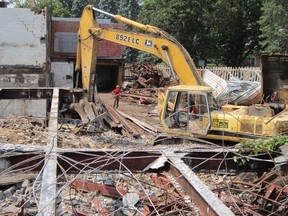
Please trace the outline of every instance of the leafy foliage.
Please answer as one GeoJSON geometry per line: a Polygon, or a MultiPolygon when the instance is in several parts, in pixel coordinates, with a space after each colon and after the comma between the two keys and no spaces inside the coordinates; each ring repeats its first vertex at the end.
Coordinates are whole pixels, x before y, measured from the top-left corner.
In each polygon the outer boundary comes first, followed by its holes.
{"type": "Polygon", "coordinates": [[[259,34],[260,34],[258,21],[261,14],[261,4],[262,0],[249,0],[245,1],[239,0],[216,0],[212,1],[202,0],[145,0],[139,18],[140,22],[147,23],[158,27],[166,31],[176,38],[188,51],[194,59],[212,59],[214,63],[221,63],[230,66],[239,66],[247,56],[259,48],[259,34]]]}
{"type": "MultiPolygon", "coordinates": [[[[108,12],[112,14],[117,14],[116,0],[100,0],[98,5],[99,9],[103,10],[104,11],[108,12]]],[[[101,19],[107,18],[105,19],[110,18],[105,15],[100,13],[100,14],[97,15],[97,18],[103,18],[101,19]]]]}
{"type": "Polygon", "coordinates": [[[263,14],[259,22],[261,26],[262,35],[261,36],[263,39],[262,45],[265,51],[271,53],[287,53],[288,49],[288,24],[287,20],[288,12],[287,14],[288,8],[288,1],[282,0],[265,0],[263,6],[262,11],[263,9],[263,14]]]}
{"type": "Polygon", "coordinates": [[[139,15],[139,22],[152,25],[160,28],[166,31],[177,39],[189,52],[194,58],[198,59],[202,57],[202,53],[203,48],[207,42],[205,39],[205,30],[203,24],[204,14],[207,1],[203,0],[181,0],[183,1],[175,0],[148,0],[150,1],[145,1],[141,8],[141,11],[139,15]]]}
{"type": "Polygon", "coordinates": [[[40,9],[43,8],[47,7],[49,10],[51,14],[51,16],[58,17],[70,17],[71,15],[70,11],[67,8],[63,7],[62,3],[60,1],[54,0],[40,0],[36,1],[36,7],[40,9]]]}
{"type": "Polygon", "coordinates": [[[277,150],[280,146],[287,145],[288,143],[288,136],[277,136],[273,137],[264,139],[259,139],[244,141],[240,143],[235,146],[238,150],[239,155],[241,156],[235,156],[234,159],[235,162],[240,162],[240,164],[244,164],[245,162],[249,160],[249,156],[256,156],[260,154],[271,154],[272,152],[277,150]]]}
{"type": "Polygon", "coordinates": [[[82,1],[84,0],[73,0],[73,4],[71,6],[71,13],[73,17],[81,17],[82,12],[84,7],[88,4],[88,1],[86,0],[82,1]]]}
{"type": "Polygon", "coordinates": [[[143,51],[139,51],[138,54],[137,59],[135,59],[139,62],[146,63],[151,63],[155,64],[162,63],[164,64],[162,60],[159,58],[149,53],[143,51]]]}
{"type": "MultiPolygon", "coordinates": [[[[31,2],[27,0],[23,1],[17,0],[11,0],[7,1],[9,6],[9,4],[13,4],[16,8],[26,8],[31,7],[31,2]]],[[[5,3],[5,0],[4,1],[5,3]]]]}
{"type": "Polygon", "coordinates": [[[69,10],[72,8],[74,0],[59,0],[63,7],[67,8],[69,10]]]}
{"type": "Polygon", "coordinates": [[[14,0],[12,0],[9,2],[15,4],[15,7],[20,8],[24,8],[33,7],[34,10],[40,10],[46,8],[50,11],[51,16],[58,17],[70,17],[71,15],[70,10],[64,7],[60,1],[54,0],[35,0],[35,6],[33,5],[31,5],[31,1],[29,0],[22,1],[18,0],[12,1],[14,0]]]}
{"type": "MultiPolygon", "coordinates": [[[[149,24],[160,28],[172,35],[184,46],[195,60],[196,65],[198,59],[208,60],[217,65],[221,64],[228,66],[240,66],[245,59],[252,53],[260,51],[260,44],[263,50],[270,53],[287,53],[288,49],[288,24],[287,19],[288,1],[284,0],[186,0],[86,0],[82,1],[78,0],[35,0],[36,5],[36,9],[48,8],[54,17],[80,17],[84,6],[88,4],[92,4],[103,10],[113,14],[119,13],[128,18],[144,24],[149,24]]],[[[6,0],[18,7],[31,7],[31,0],[6,0]]],[[[125,51],[128,61],[135,61],[137,55],[135,51],[128,49],[125,51]]],[[[102,14],[97,14],[97,18],[110,18],[102,14]]],[[[146,54],[141,54],[140,58],[151,58],[146,54]]],[[[133,29],[127,27],[128,32],[133,29]]]]}
{"type": "Polygon", "coordinates": [[[251,0],[247,1],[237,0],[233,1],[227,0],[218,0],[210,7],[214,10],[210,15],[209,23],[205,24],[210,30],[210,40],[215,45],[211,47],[211,55],[208,57],[217,63],[220,62],[225,65],[230,66],[240,66],[245,59],[252,53],[258,51],[260,47],[259,44],[260,27],[257,22],[261,15],[261,0],[251,0]]]}
{"type": "MultiPolygon", "coordinates": [[[[84,7],[88,4],[97,5],[99,1],[100,0],[35,0],[35,4],[36,4],[34,9],[39,10],[43,9],[44,7],[48,8],[52,16],[57,17],[80,17],[82,13],[84,7]]],[[[10,0],[9,2],[14,4],[16,8],[24,8],[33,7],[35,6],[31,6],[31,1],[29,0],[19,1],[21,0],[10,0]]]]}

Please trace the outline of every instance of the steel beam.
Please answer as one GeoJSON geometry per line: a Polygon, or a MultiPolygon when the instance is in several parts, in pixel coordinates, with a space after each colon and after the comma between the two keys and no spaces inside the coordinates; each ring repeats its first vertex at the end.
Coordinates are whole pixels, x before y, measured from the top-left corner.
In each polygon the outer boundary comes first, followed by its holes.
{"type": "Polygon", "coordinates": [[[197,207],[201,211],[201,215],[214,216],[233,216],[234,214],[227,206],[222,203],[206,185],[202,183],[198,176],[182,161],[180,155],[173,152],[166,152],[166,156],[171,162],[171,164],[169,172],[173,175],[176,180],[182,187],[185,191],[193,200],[197,207]]]}
{"type": "MultiPolygon", "coordinates": [[[[0,88],[0,100],[5,99],[51,99],[52,97],[53,92],[53,88],[49,87],[45,87],[29,88],[22,87],[20,88],[0,88]]],[[[67,97],[70,93],[70,92],[68,88],[59,88],[58,91],[60,91],[60,94],[65,94],[67,97]]]]}
{"type": "Polygon", "coordinates": [[[54,88],[49,120],[48,139],[44,168],[42,178],[41,190],[40,201],[38,209],[38,214],[42,216],[51,216],[56,214],[56,199],[57,169],[57,153],[56,155],[58,136],[57,132],[58,124],[58,114],[59,92],[59,88],[54,88]]]}

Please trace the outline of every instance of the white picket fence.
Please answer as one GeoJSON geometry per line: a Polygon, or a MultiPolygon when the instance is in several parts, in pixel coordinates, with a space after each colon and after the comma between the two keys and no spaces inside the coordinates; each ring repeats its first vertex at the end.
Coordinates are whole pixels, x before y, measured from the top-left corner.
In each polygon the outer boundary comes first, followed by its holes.
{"type": "MultiPolygon", "coordinates": [[[[227,81],[232,77],[236,77],[243,81],[260,82],[261,82],[261,71],[260,67],[240,67],[236,68],[230,67],[207,67],[203,68],[198,68],[199,71],[202,77],[205,70],[206,69],[207,69],[212,72],[216,75],[227,81]]],[[[158,67],[163,73],[164,77],[168,77],[171,76],[171,71],[169,67],[164,65],[158,65],[155,67],[158,67]]],[[[127,80],[131,79],[132,75],[131,71],[130,70],[130,64],[125,64],[124,79],[127,80]]]]}
{"type": "Polygon", "coordinates": [[[198,68],[198,69],[202,76],[203,74],[206,69],[212,72],[216,75],[227,81],[229,81],[231,77],[236,77],[243,81],[260,82],[261,82],[261,71],[260,67],[240,67],[236,68],[230,67],[208,67],[204,68],[198,68]]]}

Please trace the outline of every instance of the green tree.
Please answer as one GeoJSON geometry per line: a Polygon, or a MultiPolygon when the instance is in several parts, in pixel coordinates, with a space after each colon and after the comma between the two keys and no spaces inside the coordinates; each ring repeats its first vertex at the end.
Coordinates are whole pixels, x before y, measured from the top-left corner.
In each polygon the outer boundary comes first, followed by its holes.
{"type": "Polygon", "coordinates": [[[36,11],[37,9],[40,10],[46,8],[50,11],[51,16],[58,17],[70,17],[71,14],[69,9],[65,8],[60,1],[56,0],[35,0],[35,5],[31,6],[31,1],[29,0],[22,1],[18,0],[11,0],[10,3],[15,5],[16,8],[26,8],[33,7],[36,11]]]}
{"type": "Polygon", "coordinates": [[[9,0],[8,3],[8,4],[12,4],[16,7],[14,8],[26,8],[30,7],[30,1],[24,0],[26,1],[14,0],[9,0]]]}
{"type": "Polygon", "coordinates": [[[75,0],[58,0],[61,2],[62,6],[66,8],[71,11],[71,10],[73,3],[75,0]]]}
{"type": "MultiPolygon", "coordinates": [[[[139,12],[140,9],[137,1],[133,0],[121,0],[120,2],[119,9],[119,13],[123,16],[132,20],[137,20],[137,19],[139,12]]],[[[125,58],[126,62],[130,63],[136,61],[138,55],[138,51],[132,48],[128,47],[126,47],[125,50],[125,58]]],[[[132,27],[128,25],[126,25],[125,28],[126,31],[132,31],[132,27]]]]}
{"type": "Polygon", "coordinates": [[[71,15],[69,9],[65,8],[60,1],[54,0],[40,0],[36,1],[36,7],[40,9],[43,8],[47,7],[49,10],[51,14],[51,16],[56,17],[70,17],[71,15]]]}
{"type": "MultiPolygon", "coordinates": [[[[117,1],[115,0],[100,0],[98,6],[98,8],[109,13],[113,14],[117,14],[117,4],[116,6],[117,1]]],[[[105,15],[100,13],[101,14],[97,14],[97,18],[110,18],[105,15]]],[[[113,18],[111,21],[114,22],[113,18]]]]}
{"type": "Polygon", "coordinates": [[[287,20],[288,12],[288,0],[265,0],[262,8],[263,14],[259,22],[261,26],[262,33],[261,37],[263,40],[261,44],[264,50],[265,51],[271,53],[288,53],[288,24],[287,20]]]}
{"type": "Polygon", "coordinates": [[[84,0],[73,0],[73,3],[71,9],[71,15],[74,17],[81,17],[82,12],[84,7],[88,4],[88,1],[86,0],[82,1],[84,0]]]}
{"type": "Polygon", "coordinates": [[[248,0],[244,1],[240,0],[218,0],[212,5],[213,11],[210,15],[209,23],[205,26],[208,26],[210,34],[211,48],[210,59],[217,63],[221,63],[228,66],[240,66],[247,57],[254,52],[258,51],[260,47],[259,43],[260,27],[258,21],[261,15],[261,0],[248,0]]]}
{"type": "Polygon", "coordinates": [[[160,28],[167,32],[173,36],[187,49],[191,56],[195,59],[199,59],[204,57],[203,47],[207,46],[207,40],[205,40],[205,29],[203,25],[204,16],[207,5],[205,0],[146,0],[141,7],[141,10],[138,21],[144,24],[149,24],[160,28]]]}
{"type": "Polygon", "coordinates": [[[156,26],[166,31],[176,38],[188,51],[195,60],[200,59],[211,59],[218,64],[222,63],[229,66],[238,66],[252,53],[259,49],[259,35],[260,33],[258,20],[261,15],[262,0],[181,0],[145,0],[142,6],[139,18],[140,22],[156,26]]]}
{"type": "Polygon", "coordinates": [[[97,6],[99,2],[99,0],[65,0],[61,0],[61,2],[65,2],[67,3],[62,3],[65,7],[69,8],[69,9],[71,12],[71,16],[74,17],[81,17],[83,10],[86,5],[91,4],[95,6],[97,6]],[[70,2],[72,1],[72,5],[70,2]]]}

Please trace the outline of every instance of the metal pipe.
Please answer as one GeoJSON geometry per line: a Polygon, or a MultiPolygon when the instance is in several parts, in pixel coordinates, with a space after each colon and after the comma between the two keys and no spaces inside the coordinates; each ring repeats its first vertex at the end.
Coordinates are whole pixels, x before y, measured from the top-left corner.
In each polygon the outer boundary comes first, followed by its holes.
{"type": "Polygon", "coordinates": [[[142,30],[145,31],[156,34],[160,34],[159,30],[155,27],[148,25],[144,25],[135,21],[129,19],[121,16],[119,15],[114,15],[110,13],[104,11],[100,9],[93,7],[92,6],[92,10],[94,10],[98,12],[102,13],[108,16],[112,17],[119,22],[123,22],[125,24],[130,25],[134,27],[142,30]]]}
{"type": "Polygon", "coordinates": [[[168,61],[169,66],[171,70],[173,78],[176,79],[177,79],[177,77],[174,71],[170,58],[168,54],[168,53],[167,49],[163,49],[165,53],[166,57],[168,61]]]}
{"type": "Polygon", "coordinates": [[[115,18],[115,15],[112,14],[97,8],[93,7],[92,8],[92,9],[98,12],[102,13],[111,17],[115,18]]]}

